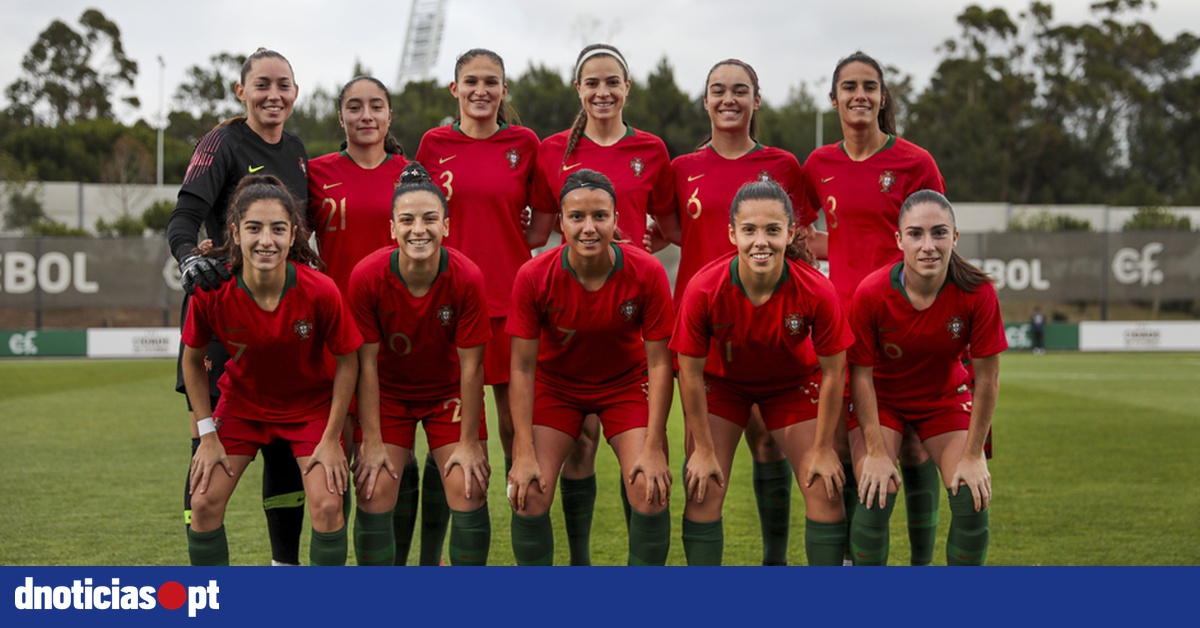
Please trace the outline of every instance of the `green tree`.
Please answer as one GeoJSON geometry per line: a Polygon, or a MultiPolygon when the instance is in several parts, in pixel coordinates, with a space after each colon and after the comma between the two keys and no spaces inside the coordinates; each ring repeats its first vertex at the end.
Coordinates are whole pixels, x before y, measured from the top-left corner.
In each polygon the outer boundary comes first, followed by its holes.
{"type": "Polygon", "coordinates": [[[143,185],[154,182],[154,163],[148,149],[129,134],[123,134],[115,141],[111,156],[105,160],[101,169],[101,182],[107,184],[106,195],[109,201],[120,213],[122,219],[130,218],[133,207],[143,201],[150,192],[143,185]]]}
{"type": "Polygon", "coordinates": [[[1139,208],[1131,218],[1123,224],[1122,231],[1168,230],[1191,231],[1192,227],[1190,219],[1186,216],[1174,214],[1169,208],[1158,206],[1144,206],[1139,208]]]}
{"type": "Polygon", "coordinates": [[[1007,230],[1013,232],[1045,232],[1068,231],[1093,231],[1092,225],[1089,220],[1065,214],[1052,213],[1046,210],[1041,210],[1037,212],[1026,212],[1013,218],[1008,222],[1007,230]]]}
{"type": "MultiPolygon", "coordinates": [[[[5,94],[10,103],[7,113],[21,124],[42,124],[51,126],[64,122],[101,118],[110,119],[114,117],[113,100],[121,88],[132,89],[138,72],[137,63],[125,55],[118,26],[97,9],[86,9],[79,19],[80,32],[57,18],[45,29],[22,59],[20,77],[6,88],[5,94]]],[[[136,97],[129,95],[118,99],[135,109],[139,103],[136,97]]]]}
{"type": "Polygon", "coordinates": [[[659,136],[664,142],[672,158],[679,155],[693,151],[700,140],[707,135],[710,128],[708,117],[698,97],[694,98],[685,93],[678,87],[671,64],[664,56],[648,76],[645,87],[640,87],[635,83],[625,106],[623,117],[627,123],[659,136]]]}
{"type": "Polygon", "coordinates": [[[241,68],[246,59],[246,55],[237,55],[227,52],[221,52],[211,56],[208,65],[194,65],[185,70],[185,81],[176,88],[173,101],[173,109],[168,116],[167,133],[188,144],[194,144],[206,133],[222,120],[244,114],[245,108],[236,98],[234,86],[240,79],[241,68]]]}
{"type": "Polygon", "coordinates": [[[173,201],[165,199],[161,199],[153,202],[144,210],[141,216],[143,222],[146,228],[157,234],[165,235],[168,225],[170,217],[173,212],[175,205],[173,201]]]}
{"type": "Polygon", "coordinates": [[[46,219],[46,215],[40,200],[43,186],[37,178],[36,170],[32,165],[21,162],[8,153],[0,152],[0,198],[6,206],[3,224],[5,230],[22,231],[46,219]]]}
{"type": "MultiPolygon", "coordinates": [[[[570,81],[565,81],[559,72],[544,65],[532,65],[520,76],[509,79],[509,100],[520,116],[522,124],[532,129],[541,139],[568,128],[572,125],[580,109],[579,98],[570,81]]],[[[455,111],[451,109],[448,113],[452,115],[455,111]]]]}

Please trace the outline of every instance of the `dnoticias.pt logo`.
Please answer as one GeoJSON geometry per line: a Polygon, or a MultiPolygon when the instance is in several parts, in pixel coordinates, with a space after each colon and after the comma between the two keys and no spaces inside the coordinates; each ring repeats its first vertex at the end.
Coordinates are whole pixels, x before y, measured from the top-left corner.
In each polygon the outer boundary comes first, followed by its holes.
{"type": "Polygon", "coordinates": [[[149,610],[159,607],[169,610],[177,610],[186,605],[189,617],[196,617],[199,610],[219,610],[219,588],[217,580],[209,580],[206,586],[187,586],[175,581],[168,581],[157,587],[122,584],[119,578],[112,578],[109,584],[93,584],[93,579],[74,580],[71,585],[55,585],[35,584],[33,577],[26,577],[23,585],[16,586],[14,597],[15,608],[21,611],[72,610],[149,610]]]}

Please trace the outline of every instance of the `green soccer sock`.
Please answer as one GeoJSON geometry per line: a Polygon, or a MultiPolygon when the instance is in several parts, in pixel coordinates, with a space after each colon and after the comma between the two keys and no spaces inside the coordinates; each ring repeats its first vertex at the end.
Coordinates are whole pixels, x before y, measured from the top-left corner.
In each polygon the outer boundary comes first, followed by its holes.
{"type": "Polygon", "coordinates": [[[442,563],[442,553],[448,528],[450,523],[450,509],[446,500],[441,471],[432,455],[427,455],[422,484],[421,515],[421,535],[419,564],[423,566],[436,566],[442,563]]]}
{"type": "Polygon", "coordinates": [[[203,533],[199,533],[189,528],[187,532],[188,538],[188,548],[190,564],[194,566],[229,566],[229,560],[228,542],[223,525],[215,530],[203,533]]]}
{"type": "Polygon", "coordinates": [[[487,502],[474,511],[465,511],[451,510],[451,519],[449,545],[450,561],[451,566],[486,566],[490,548],[491,534],[490,517],[487,502]]]}
{"type": "Polygon", "coordinates": [[[842,566],[847,540],[846,522],[825,523],[817,522],[806,518],[805,546],[808,565],[813,566],[842,566]]]}
{"type": "Polygon", "coordinates": [[[669,508],[655,514],[645,514],[632,510],[629,525],[629,551],[627,564],[631,566],[660,566],[665,565],[670,544],[670,534],[671,524],[669,508]]]}
{"type": "Polygon", "coordinates": [[[354,523],[354,542],[356,562],[360,566],[392,566],[395,561],[395,546],[392,525],[393,516],[391,512],[377,513],[368,513],[359,508],[356,512],[354,523]]]}
{"type": "MultiPolygon", "coordinates": [[[[852,526],[852,522],[859,504],[858,489],[857,482],[852,463],[843,463],[843,469],[846,480],[842,491],[846,528],[848,532],[852,526]]],[[[844,559],[852,560],[852,551],[850,547],[850,541],[848,533],[845,541],[844,559]]]]}
{"type": "Polygon", "coordinates": [[[701,523],[690,520],[685,517],[682,524],[682,538],[686,561],[689,566],[718,566],[722,565],[724,540],[722,518],[712,522],[701,523]]]}
{"type": "Polygon", "coordinates": [[[513,512],[510,527],[513,551],[516,563],[521,566],[548,566],[553,564],[554,550],[554,540],[553,529],[548,512],[537,516],[530,517],[522,516],[513,512]]]}
{"type": "Polygon", "coordinates": [[[347,539],[347,530],[345,524],[338,530],[327,534],[311,529],[309,566],[346,566],[348,544],[347,539]]]}
{"type": "Polygon", "coordinates": [[[910,564],[914,566],[924,566],[932,563],[939,519],[938,495],[942,487],[936,464],[930,459],[924,463],[913,466],[905,465],[901,466],[906,502],[906,517],[911,548],[911,557],[910,564]]]}
{"type": "Polygon", "coordinates": [[[419,468],[414,459],[410,459],[409,463],[404,467],[402,477],[399,484],[397,502],[393,512],[392,526],[395,545],[395,566],[405,566],[410,552],[416,521],[420,494],[419,485],[419,468]]]}
{"type": "Polygon", "coordinates": [[[987,507],[976,513],[974,506],[974,501],[970,488],[960,485],[957,496],[953,495],[947,490],[951,513],[951,520],[946,548],[947,564],[951,566],[981,566],[985,564],[989,540],[989,517],[987,507]]]}
{"type": "Polygon", "coordinates": [[[772,462],[753,462],[753,487],[758,509],[763,542],[763,565],[786,565],[790,522],[791,489],[793,482],[791,464],[785,459],[772,462]]]}
{"type": "Polygon", "coordinates": [[[570,566],[590,566],[590,538],[597,492],[596,477],[593,475],[582,479],[560,478],[561,499],[565,522],[565,527],[570,553],[570,566]]]}
{"type": "Polygon", "coordinates": [[[851,525],[849,535],[853,561],[855,566],[887,566],[890,547],[890,537],[889,522],[895,505],[896,493],[887,493],[887,506],[881,508],[877,500],[871,509],[860,503],[856,511],[856,516],[851,525]]]}

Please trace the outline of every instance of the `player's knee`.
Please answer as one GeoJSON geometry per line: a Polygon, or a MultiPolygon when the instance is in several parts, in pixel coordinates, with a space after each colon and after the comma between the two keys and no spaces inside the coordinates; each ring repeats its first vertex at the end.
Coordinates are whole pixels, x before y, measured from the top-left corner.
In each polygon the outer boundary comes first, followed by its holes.
{"type": "Polygon", "coordinates": [[[324,532],[331,532],[341,528],[344,523],[343,514],[343,499],[341,494],[324,491],[319,491],[315,494],[308,494],[307,499],[314,529],[324,532]]]}

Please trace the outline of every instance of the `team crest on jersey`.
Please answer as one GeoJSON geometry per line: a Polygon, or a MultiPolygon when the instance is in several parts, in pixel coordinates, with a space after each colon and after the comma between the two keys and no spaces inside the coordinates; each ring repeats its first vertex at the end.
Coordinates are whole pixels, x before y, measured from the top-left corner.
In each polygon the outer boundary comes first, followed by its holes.
{"type": "Polygon", "coordinates": [[[795,313],[787,314],[784,320],[784,325],[789,335],[797,335],[803,332],[804,324],[804,318],[795,313]]]}
{"type": "Polygon", "coordinates": [[[505,158],[508,163],[510,168],[515,170],[520,162],[521,156],[519,151],[515,148],[510,148],[505,154],[505,158]]]}
{"type": "Polygon", "coordinates": [[[882,193],[889,193],[892,185],[896,182],[897,178],[893,171],[887,170],[882,173],[879,177],[879,185],[880,183],[882,193]]]}
{"type": "Polygon", "coordinates": [[[454,315],[453,305],[443,305],[437,308],[435,315],[442,326],[448,326],[450,325],[454,315]]]}
{"type": "Polygon", "coordinates": [[[640,158],[635,158],[630,161],[630,166],[634,173],[636,177],[641,177],[644,170],[644,161],[640,158]]]}
{"type": "Polygon", "coordinates": [[[951,333],[952,339],[959,339],[962,333],[965,328],[965,324],[961,316],[952,316],[948,321],[946,325],[947,331],[951,333]]]}
{"type": "Polygon", "coordinates": [[[765,169],[758,172],[755,179],[759,182],[764,182],[771,181],[772,179],[771,173],[765,169]]]}
{"type": "Polygon", "coordinates": [[[620,304],[619,309],[620,314],[623,315],[627,322],[631,322],[637,314],[638,308],[638,303],[634,300],[630,299],[625,301],[620,304]]]}
{"type": "Polygon", "coordinates": [[[294,321],[293,328],[294,333],[302,340],[310,338],[313,328],[312,322],[307,318],[294,321]]]}

